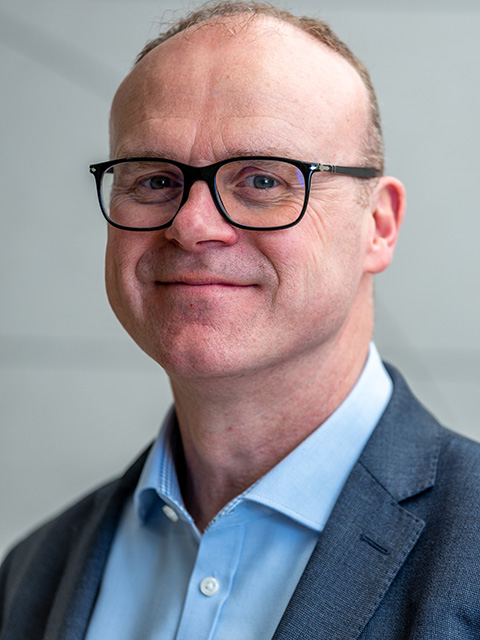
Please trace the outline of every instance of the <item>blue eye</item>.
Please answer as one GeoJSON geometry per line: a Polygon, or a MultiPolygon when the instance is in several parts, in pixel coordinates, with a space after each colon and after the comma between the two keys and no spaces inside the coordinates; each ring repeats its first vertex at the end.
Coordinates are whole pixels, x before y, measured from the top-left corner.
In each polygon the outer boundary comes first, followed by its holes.
{"type": "Polygon", "coordinates": [[[145,181],[145,185],[152,189],[156,189],[154,190],[169,188],[172,184],[170,178],[164,176],[158,175],[148,179],[145,181]]]}
{"type": "Polygon", "coordinates": [[[264,190],[266,189],[270,189],[276,186],[276,180],[270,176],[264,175],[259,175],[255,176],[247,177],[246,184],[250,183],[255,189],[260,189],[264,190]]]}

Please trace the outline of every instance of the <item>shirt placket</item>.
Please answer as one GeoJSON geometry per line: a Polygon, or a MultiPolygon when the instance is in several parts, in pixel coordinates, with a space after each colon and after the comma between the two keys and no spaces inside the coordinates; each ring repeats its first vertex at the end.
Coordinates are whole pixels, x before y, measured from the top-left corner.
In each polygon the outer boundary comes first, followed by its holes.
{"type": "Polygon", "coordinates": [[[216,636],[217,625],[224,605],[231,592],[240,561],[245,533],[245,525],[240,523],[230,526],[226,522],[232,518],[227,514],[215,521],[204,533],[200,543],[196,560],[189,582],[185,600],[175,640],[190,640],[195,637],[204,640],[214,640],[216,636]]]}

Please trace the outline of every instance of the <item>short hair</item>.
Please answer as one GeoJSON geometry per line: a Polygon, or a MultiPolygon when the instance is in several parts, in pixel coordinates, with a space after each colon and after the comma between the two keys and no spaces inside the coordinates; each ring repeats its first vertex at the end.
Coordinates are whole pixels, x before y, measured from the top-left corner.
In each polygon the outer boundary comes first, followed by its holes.
{"type": "Polygon", "coordinates": [[[258,16],[268,16],[294,26],[311,35],[343,58],[356,70],[363,82],[368,94],[370,107],[370,120],[364,143],[364,160],[382,172],[384,168],[384,147],[380,113],[378,102],[370,75],[366,67],[337,35],[325,21],[311,17],[300,17],[266,2],[245,0],[216,0],[212,2],[208,2],[178,21],[165,24],[165,30],[156,37],[148,42],[136,58],[135,65],[139,63],[148,53],[164,42],[177,34],[188,30],[203,23],[211,22],[237,15],[244,15],[248,18],[254,18],[258,16]]]}

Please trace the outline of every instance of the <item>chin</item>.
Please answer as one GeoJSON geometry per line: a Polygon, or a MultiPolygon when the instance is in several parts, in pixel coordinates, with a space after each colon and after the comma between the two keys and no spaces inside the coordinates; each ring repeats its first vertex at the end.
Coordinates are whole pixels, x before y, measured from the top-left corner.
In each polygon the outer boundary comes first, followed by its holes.
{"type": "Polygon", "coordinates": [[[217,378],[222,379],[229,377],[236,377],[245,375],[249,369],[248,365],[240,363],[236,358],[229,357],[225,354],[210,351],[203,353],[197,349],[194,353],[189,352],[175,353],[162,353],[149,354],[166,372],[171,379],[212,380],[217,378]]]}
{"type": "Polygon", "coordinates": [[[228,338],[221,335],[210,327],[200,327],[196,326],[195,331],[184,331],[179,333],[165,332],[151,336],[143,336],[139,339],[134,335],[130,334],[140,348],[165,370],[171,378],[201,379],[241,375],[250,368],[257,360],[255,352],[250,354],[240,347],[244,340],[239,341],[238,332],[235,338],[228,338]]]}

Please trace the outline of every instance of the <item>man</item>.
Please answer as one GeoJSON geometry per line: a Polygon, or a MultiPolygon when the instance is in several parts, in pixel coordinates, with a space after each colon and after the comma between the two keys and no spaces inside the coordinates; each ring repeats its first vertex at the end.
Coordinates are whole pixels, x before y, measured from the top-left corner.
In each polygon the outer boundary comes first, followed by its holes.
{"type": "Polygon", "coordinates": [[[478,446],[441,428],[412,396],[396,370],[385,370],[373,345],[373,277],[390,263],[405,209],[404,188],[398,180],[383,175],[381,134],[375,97],[366,69],[325,25],[260,6],[232,4],[199,11],[146,47],[114,98],[111,115],[111,162],[92,165],[104,214],[109,222],[106,267],[107,294],[117,317],[138,345],[169,373],[175,403],[155,444],[121,479],[97,491],[28,538],[8,556],[1,573],[2,605],[1,640],[32,639],[268,638],[381,639],[475,638],[479,632],[478,547],[478,446]]]}

